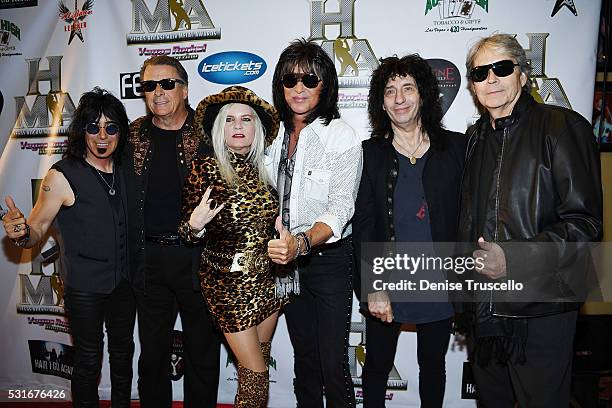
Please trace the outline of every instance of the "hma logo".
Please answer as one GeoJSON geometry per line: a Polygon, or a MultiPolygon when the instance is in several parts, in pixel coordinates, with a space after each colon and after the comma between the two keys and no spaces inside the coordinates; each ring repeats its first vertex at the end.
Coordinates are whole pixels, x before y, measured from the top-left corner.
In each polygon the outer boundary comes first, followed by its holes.
{"type": "MultiPolygon", "coordinates": [[[[63,283],[60,277],[59,272],[61,267],[58,255],[58,246],[56,245],[38,254],[31,260],[31,270],[30,274],[19,274],[20,294],[20,300],[16,307],[17,313],[28,314],[40,314],[65,315],[63,306],[64,290],[63,283]],[[53,271],[51,275],[46,275],[43,271],[43,267],[51,263],[53,261],[53,271]]],[[[36,203],[41,182],[41,179],[32,179],[31,184],[33,205],[36,203]]]]}
{"type": "Polygon", "coordinates": [[[28,75],[28,87],[27,96],[15,96],[17,117],[11,137],[43,137],[51,135],[67,135],[68,126],[76,109],[69,93],[63,91],[61,84],[61,64],[62,56],[51,56],[47,58],[49,69],[40,69],[41,58],[26,59],[28,75]],[[47,94],[41,94],[39,87],[41,82],[49,82],[49,90],[47,94]]]}

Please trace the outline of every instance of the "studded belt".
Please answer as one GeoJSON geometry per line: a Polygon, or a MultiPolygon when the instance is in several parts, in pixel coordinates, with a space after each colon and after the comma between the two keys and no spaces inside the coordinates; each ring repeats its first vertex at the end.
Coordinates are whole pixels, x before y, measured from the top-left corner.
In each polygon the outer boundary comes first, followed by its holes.
{"type": "Polygon", "coordinates": [[[160,235],[150,235],[152,236],[147,235],[144,239],[148,242],[155,243],[164,246],[181,246],[181,240],[178,235],[164,234],[160,235]]]}
{"type": "Polygon", "coordinates": [[[265,272],[270,268],[270,260],[267,254],[254,251],[242,251],[234,254],[228,253],[223,253],[204,248],[202,252],[202,262],[206,265],[220,272],[228,272],[228,268],[232,271],[248,270],[265,272]]]}

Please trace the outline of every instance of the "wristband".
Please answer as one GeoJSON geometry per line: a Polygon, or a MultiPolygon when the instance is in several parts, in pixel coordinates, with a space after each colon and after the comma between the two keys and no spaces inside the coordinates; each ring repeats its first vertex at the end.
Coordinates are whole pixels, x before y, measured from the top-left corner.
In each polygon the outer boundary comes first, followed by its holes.
{"type": "Polygon", "coordinates": [[[28,242],[30,238],[30,227],[26,222],[25,224],[25,235],[22,237],[18,239],[14,239],[13,241],[16,246],[24,248],[28,242]]]}
{"type": "Polygon", "coordinates": [[[311,245],[310,241],[307,236],[304,232],[300,232],[296,234],[296,237],[300,237],[303,239],[304,243],[304,249],[302,253],[299,255],[306,255],[310,253],[311,251],[311,245]]]}

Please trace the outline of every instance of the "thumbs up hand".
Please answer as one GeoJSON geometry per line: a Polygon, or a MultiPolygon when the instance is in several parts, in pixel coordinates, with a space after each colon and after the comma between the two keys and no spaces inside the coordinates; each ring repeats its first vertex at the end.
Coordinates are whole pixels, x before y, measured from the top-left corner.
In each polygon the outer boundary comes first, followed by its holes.
{"type": "Polygon", "coordinates": [[[279,238],[268,241],[268,254],[272,261],[278,264],[287,264],[296,258],[298,254],[297,253],[298,248],[297,243],[297,238],[290,233],[282,224],[281,216],[277,216],[275,224],[276,229],[279,233],[279,238]]]}
{"type": "Polygon", "coordinates": [[[476,262],[476,266],[480,263],[485,266],[481,268],[476,267],[476,271],[492,279],[498,279],[506,276],[506,260],[504,251],[498,244],[485,241],[484,237],[479,237],[478,242],[481,249],[479,249],[473,252],[473,258],[479,258],[481,262],[476,262]]]}
{"type": "Polygon", "coordinates": [[[7,196],[5,199],[5,202],[8,208],[8,212],[2,217],[2,221],[7,235],[10,239],[16,240],[26,235],[26,220],[23,214],[16,206],[11,196],[7,196]]]}

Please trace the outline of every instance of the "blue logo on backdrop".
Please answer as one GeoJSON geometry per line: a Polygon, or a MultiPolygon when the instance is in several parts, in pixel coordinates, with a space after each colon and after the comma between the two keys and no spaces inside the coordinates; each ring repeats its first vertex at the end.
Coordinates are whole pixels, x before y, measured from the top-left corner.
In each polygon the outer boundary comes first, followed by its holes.
{"type": "Polygon", "coordinates": [[[239,84],[252,81],[260,77],[265,73],[267,66],[266,62],[259,56],[251,53],[238,51],[228,51],[211,55],[202,60],[198,67],[198,72],[201,77],[210,82],[221,84],[239,84]]]}

